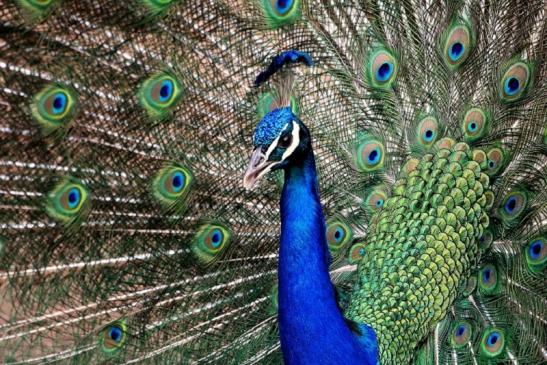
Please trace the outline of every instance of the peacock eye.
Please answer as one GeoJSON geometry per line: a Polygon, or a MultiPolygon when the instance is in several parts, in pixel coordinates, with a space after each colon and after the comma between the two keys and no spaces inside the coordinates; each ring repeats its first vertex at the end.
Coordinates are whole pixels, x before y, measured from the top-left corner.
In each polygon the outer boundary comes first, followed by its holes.
{"type": "Polygon", "coordinates": [[[301,0],[261,0],[257,2],[263,11],[264,19],[266,21],[266,25],[270,28],[277,28],[293,22],[299,18],[301,14],[301,0]]]}
{"type": "Polygon", "coordinates": [[[288,14],[296,3],[296,1],[292,0],[276,0],[272,1],[272,8],[277,12],[279,16],[284,16],[288,14]]]}
{"type": "Polygon", "coordinates": [[[473,46],[474,37],[470,26],[465,23],[460,24],[455,24],[450,28],[447,31],[443,41],[444,43],[444,49],[443,53],[445,62],[448,67],[453,70],[459,67],[468,57],[473,46]]]}
{"type": "Polygon", "coordinates": [[[505,225],[511,225],[517,222],[522,215],[526,209],[529,199],[529,195],[525,189],[519,189],[511,191],[507,194],[503,200],[499,208],[500,217],[505,225]]]}
{"type": "Polygon", "coordinates": [[[384,148],[383,144],[379,141],[375,139],[371,138],[364,138],[362,142],[357,146],[356,153],[356,162],[359,169],[364,172],[370,172],[382,169],[383,168],[384,154],[384,148]]]}
{"type": "Polygon", "coordinates": [[[354,264],[360,262],[363,257],[364,257],[366,253],[366,249],[364,244],[362,243],[357,243],[350,248],[349,253],[348,262],[349,260],[350,264],[354,264]]]}
{"type": "Polygon", "coordinates": [[[531,240],[524,249],[526,261],[530,270],[539,273],[544,269],[547,264],[547,246],[545,243],[545,238],[541,236],[531,240]]]}
{"type": "Polygon", "coordinates": [[[530,66],[523,62],[516,62],[506,70],[500,82],[500,96],[504,102],[510,102],[519,99],[524,96],[530,83],[532,70],[530,66]]]}
{"type": "Polygon", "coordinates": [[[178,210],[184,208],[184,202],[190,190],[190,188],[193,182],[193,175],[189,169],[175,163],[170,163],[158,171],[152,183],[152,189],[151,191],[156,200],[165,208],[178,210]]]}
{"type": "Polygon", "coordinates": [[[439,132],[440,126],[439,128],[439,123],[435,117],[431,116],[427,116],[420,121],[417,132],[420,145],[427,148],[431,146],[437,139],[439,132]]]}
{"type": "Polygon", "coordinates": [[[462,126],[464,137],[467,141],[471,142],[475,141],[479,139],[487,132],[489,124],[489,120],[488,115],[485,111],[479,108],[471,108],[465,114],[462,126]]]}
{"type": "Polygon", "coordinates": [[[484,295],[488,295],[497,293],[499,288],[500,282],[500,278],[497,270],[495,266],[491,264],[487,264],[479,270],[478,282],[479,288],[480,293],[484,295]]]}
{"type": "Polygon", "coordinates": [[[89,205],[89,198],[87,189],[82,185],[74,180],[68,179],[67,180],[60,182],[48,195],[46,206],[46,211],[50,217],[66,224],[72,223],[82,216],[86,210],[85,208],[89,205]]]}
{"type": "Polygon", "coordinates": [[[30,0],[29,3],[32,3],[38,6],[47,6],[49,5],[54,1],[50,0],[30,0]]]}
{"type": "Polygon", "coordinates": [[[505,347],[505,336],[504,332],[500,329],[494,328],[487,328],[484,332],[482,337],[480,349],[483,356],[489,358],[493,358],[498,356],[504,351],[505,347]]]}
{"type": "Polygon", "coordinates": [[[206,224],[200,227],[193,241],[191,249],[198,259],[204,264],[209,264],[221,256],[222,254],[230,244],[231,234],[228,228],[219,224],[206,224]]]}
{"type": "Polygon", "coordinates": [[[151,118],[157,118],[166,116],[175,106],[182,96],[183,91],[181,82],[174,75],[166,71],[159,72],[144,80],[139,90],[138,95],[140,105],[143,107],[151,118]]]}
{"type": "Polygon", "coordinates": [[[372,213],[381,209],[384,205],[387,198],[387,194],[382,187],[377,187],[372,190],[365,198],[365,209],[372,213]]]}
{"type": "Polygon", "coordinates": [[[381,48],[370,54],[366,61],[365,70],[368,80],[373,88],[387,89],[391,87],[396,77],[398,68],[398,63],[391,51],[385,48],[381,48]]]}
{"type": "Polygon", "coordinates": [[[67,204],[70,210],[71,209],[75,209],[78,205],[80,201],[81,194],[80,190],[81,191],[79,187],[74,187],[69,190],[67,200],[67,204]]]}
{"type": "Polygon", "coordinates": [[[103,329],[99,336],[99,343],[102,350],[105,354],[111,355],[118,352],[124,347],[128,333],[127,329],[127,325],[125,320],[120,320],[116,322],[103,329]]]}
{"type": "Polygon", "coordinates": [[[496,175],[500,170],[504,161],[505,157],[504,151],[499,148],[491,148],[487,153],[487,168],[486,173],[491,176],[496,175]]]}
{"type": "Polygon", "coordinates": [[[485,250],[490,247],[494,239],[493,233],[490,230],[486,229],[483,234],[479,239],[479,247],[481,250],[485,250]]]}
{"type": "Polygon", "coordinates": [[[58,92],[57,92],[49,97],[48,98],[45,103],[48,108],[50,113],[54,115],[58,115],[62,113],[66,110],[67,102],[67,94],[62,91],[58,92]]]}
{"type": "Polygon", "coordinates": [[[291,134],[287,134],[283,136],[282,136],[278,142],[277,146],[280,147],[284,148],[288,148],[291,145],[292,141],[292,136],[291,134]]]}
{"type": "Polygon", "coordinates": [[[336,220],[338,221],[332,221],[327,224],[327,229],[326,233],[328,246],[331,252],[334,253],[341,249],[344,245],[352,240],[353,234],[351,229],[349,225],[344,222],[336,220]]]}
{"type": "Polygon", "coordinates": [[[122,331],[119,327],[113,326],[114,327],[110,328],[109,335],[110,339],[115,342],[118,343],[120,342],[122,335],[122,331]]]}
{"type": "Polygon", "coordinates": [[[19,0],[14,2],[19,6],[23,13],[26,18],[31,21],[35,21],[40,20],[48,16],[51,12],[61,1],[59,0],[19,0]]]}
{"type": "Polygon", "coordinates": [[[468,343],[471,338],[472,332],[472,328],[470,324],[464,321],[459,321],[461,322],[456,322],[453,328],[450,340],[451,343],[454,348],[460,348],[464,346],[468,343]]]}
{"type": "Polygon", "coordinates": [[[163,12],[169,8],[174,2],[176,0],[141,0],[140,2],[142,5],[150,15],[154,15],[159,14],[163,12]]]}
{"type": "Polygon", "coordinates": [[[62,127],[68,126],[73,119],[77,109],[77,95],[69,89],[64,87],[53,85],[49,85],[43,89],[33,97],[30,107],[32,115],[42,128],[44,133],[50,133],[62,127]]]}

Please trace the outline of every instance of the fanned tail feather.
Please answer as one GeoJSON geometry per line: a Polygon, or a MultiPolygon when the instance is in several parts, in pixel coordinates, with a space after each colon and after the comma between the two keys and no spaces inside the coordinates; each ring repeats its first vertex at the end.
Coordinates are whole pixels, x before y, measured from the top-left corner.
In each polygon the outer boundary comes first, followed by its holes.
{"type": "Polygon", "coordinates": [[[367,256],[369,229],[397,188],[396,182],[445,138],[469,144],[469,153],[489,178],[486,207],[488,225],[477,239],[478,253],[446,314],[413,351],[412,360],[422,364],[541,363],[547,361],[547,294],[545,286],[547,242],[547,157],[545,117],[545,10],[542,1],[457,1],[453,2],[377,1],[158,1],[148,0],[89,2],[14,0],[0,9],[0,362],[12,364],[70,363],[78,364],[139,363],[255,364],[281,363],[277,324],[277,264],[280,188],[277,177],[269,177],[259,193],[244,191],[241,181],[255,124],[276,105],[276,85],[261,79],[261,87],[253,88],[254,79],[282,52],[298,50],[297,60],[312,64],[303,54],[313,57],[313,67],[291,68],[295,81],[287,102],[312,132],[332,258],[331,277],[340,290],[339,303],[346,309],[349,292],[358,278],[357,267],[367,256]]]}

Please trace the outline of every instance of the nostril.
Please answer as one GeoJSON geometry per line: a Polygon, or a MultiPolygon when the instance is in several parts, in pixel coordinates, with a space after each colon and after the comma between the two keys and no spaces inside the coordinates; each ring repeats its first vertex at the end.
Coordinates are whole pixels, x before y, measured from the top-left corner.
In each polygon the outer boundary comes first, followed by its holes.
{"type": "Polygon", "coordinates": [[[264,158],[265,157],[261,156],[255,161],[254,167],[256,167],[261,164],[264,160],[264,158]]]}

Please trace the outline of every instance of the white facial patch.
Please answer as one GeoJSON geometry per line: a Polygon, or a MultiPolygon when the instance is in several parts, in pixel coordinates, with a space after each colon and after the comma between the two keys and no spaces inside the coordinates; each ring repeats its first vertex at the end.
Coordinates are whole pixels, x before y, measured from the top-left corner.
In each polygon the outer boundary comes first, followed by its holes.
{"type": "Polygon", "coordinates": [[[292,135],[292,140],[291,144],[286,150],[282,157],[282,160],[284,160],[289,156],[292,154],[299,144],[299,134],[300,128],[298,124],[294,122],[292,122],[293,126],[292,135]]]}
{"type": "MultiPolygon", "coordinates": [[[[292,124],[293,128],[291,133],[292,137],[291,145],[287,148],[282,157],[281,161],[285,160],[285,159],[291,155],[300,143],[299,138],[299,134],[300,128],[297,123],[293,121],[292,124]]],[[[288,128],[288,124],[279,134],[275,140],[271,143],[265,155],[266,161],[272,152],[277,146],[279,140],[284,131],[288,128]]]]}
{"type": "Polygon", "coordinates": [[[288,126],[288,125],[281,131],[277,137],[271,144],[265,154],[262,153],[260,148],[256,148],[253,152],[250,163],[243,180],[243,185],[247,190],[251,190],[259,179],[268,172],[275,166],[289,157],[293,153],[300,143],[299,138],[299,134],[300,128],[298,124],[294,122],[292,122],[293,129],[291,133],[292,138],[291,143],[286,149],[282,156],[281,161],[268,161],[270,155],[277,146],[281,136],[288,126]]]}

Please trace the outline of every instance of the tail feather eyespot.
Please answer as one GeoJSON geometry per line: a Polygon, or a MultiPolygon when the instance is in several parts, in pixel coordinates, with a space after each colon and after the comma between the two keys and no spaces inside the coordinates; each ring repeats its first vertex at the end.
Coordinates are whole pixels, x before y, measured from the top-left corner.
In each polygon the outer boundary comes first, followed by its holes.
{"type": "Polygon", "coordinates": [[[523,190],[512,190],[506,194],[500,205],[498,209],[499,214],[501,218],[506,225],[511,225],[515,223],[522,215],[526,209],[528,204],[528,200],[529,200],[527,191],[523,190]]]}
{"type": "Polygon", "coordinates": [[[300,18],[301,14],[301,0],[259,0],[259,7],[261,8],[265,23],[270,28],[278,28],[294,22],[300,18]]]}
{"type": "Polygon", "coordinates": [[[427,148],[431,147],[436,141],[440,138],[441,128],[439,121],[433,116],[424,116],[418,124],[416,131],[417,140],[420,146],[427,148]]]}
{"type": "Polygon", "coordinates": [[[327,224],[326,236],[328,245],[331,252],[335,253],[352,240],[353,234],[351,227],[346,223],[339,220],[335,220],[333,221],[329,221],[327,224]]]}
{"type": "Polygon", "coordinates": [[[154,74],[144,80],[139,89],[138,94],[138,99],[141,106],[147,113],[150,118],[156,119],[165,117],[171,113],[183,94],[183,90],[181,82],[175,77],[175,75],[167,71],[163,71],[154,74]]]}
{"type": "Polygon", "coordinates": [[[486,329],[483,333],[480,344],[480,351],[482,356],[488,358],[494,358],[500,356],[504,352],[506,344],[505,334],[504,331],[498,328],[491,327],[486,329]]]}
{"type": "Polygon", "coordinates": [[[502,101],[507,102],[512,102],[523,98],[528,92],[531,84],[532,68],[530,64],[522,61],[517,61],[509,65],[504,72],[499,84],[499,94],[502,101]]]}
{"type": "Polygon", "coordinates": [[[524,254],[526,261],[529,270],[535,273],[538,273],[545,269],[547,265],[547,245],[546,240],[544,236],[532,238],[524,248],[524,254]]]}
{"type": "Polygon", "coordinates": [[[480,293],[486,295],[496,294],[500,288],[500,280],[499,273],[496,267],[492,264],[486,264],[479,270],[477,279],[478,283],[478,288],[480,293]]]}
{"type": "Polygon", "coordinates": [[[365,209],[370,213],[373,213],[383,208],[384,205],[387,199],[387,194],[383,186],[378,186],[370,191],[366,197],[365,196],[364,205],[365,209]]]}
{"type": "Polygon", "coordinates": [[[363,172],[372,172],[377,171],[383,169],[385,155],[385,151],[383,143],[379,140],[372,137],[364,137],[361,141],[357,146],[355,153],[356,163],[359,170],[363,172]]]}
{"type": "Polygon", "coordinates": [[[456,321],[452,327],[449,338],[451,344],[453,348],[461,348],[465,346],[469,343],[472,338],[473,332],[473,326],[469,322],[465,321],[456,321]]]}
{"type": "Polygon", "coordinates": [[[354,264],[356,264],[361,261],[361,259],[365,256],[366,252],[366,248],[365,244],[361,243],[357,243],[350,248],[349,253],[348,259],[349,263],[354,264]]]}
{"type": "Polygon", "coordinates": [[[397,77],[399,66],[398,62],[393,52],[387,48],[381,47],[371,51],[365,62],[364,70],[366,78],[371,87],[377,89],[390,89],[393,85],[397,77]]]}
{"type": "Polygon", "coordinates": [[[181,207],[192,186],[194,178],[193,175],[189,169],[180,165],[173,163],[169,163],[158,171],[152,183],[152,193],[156,200],[165,208],[174,208],[181,207]]]}
{"type": "Polygon", "coordinates": [[[465,113],[462,125],[462,129],[465,140],[469,142],[473,142],[481,138],[488,132],[490,120],[489,119],[489,114],[480,108],[471,108],[465,113]]]}
{"type": "Polygon", "coordinates": [[[230,244],[232,235],[229,229],[223,225],[215,223],[211,223],[209,224],[205,224],[200,227],[193,241],[191,248],[193,252],[200,261],[206,264],[210,264],[222,254],[230,244]]]}
{"type": "Polygon", "coordinates": [[[33,97],[30,106],[31,114],[42,130],[43,134],[47,135],[63,128],[67,128],[73,120],[76,114],[78,105],[78,99],[77,95],[72,89],[62,86],[53,84],[45,87],[33,97]]]}
{"type": "Polygon", "coordinates": [[[47,17],[61,2],[60,0],[16,0],[16,2],[22,11],[26,19],[32,22],[40,21],[47,17]]]}
{"type": "Polygon", "coordinates": [[[45,209],[48,215],[52,218],[66,225],[75,223],[82,218],[89,206],[89,191],[78,181],[71,178],[66,178],[54,187],[47,196],[46,205],[45,209]]]}
{"type": "Polygon", "coordinates": [[[463,22],[454,22],[443,35],[443,58],[447,66],[452,70],[459,68],[468,58],[474,45],[474,34],[469,24],[463,22]]]}
{"type": "Polygon", "coordinates": [[[100,347],[104,354],[111,356],[117,354],[125,345],[127,338],[128,333],[126,321],[124,320],[119,320],[107,326],[99,333],[98,341],[100,347]]]}

